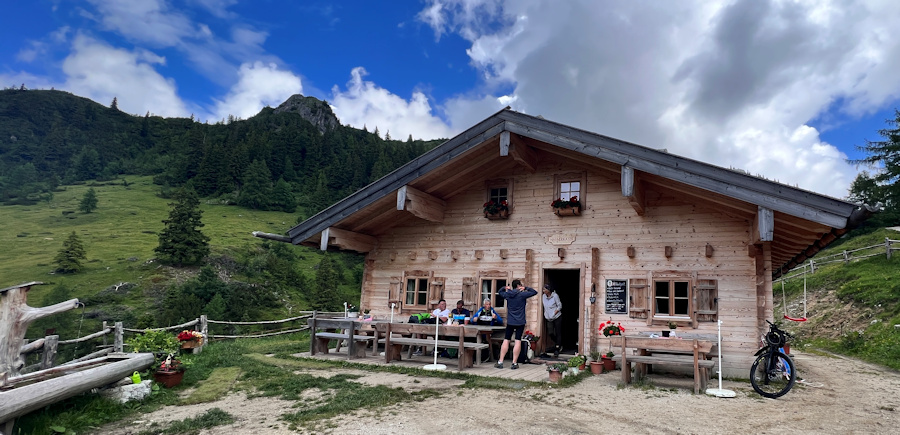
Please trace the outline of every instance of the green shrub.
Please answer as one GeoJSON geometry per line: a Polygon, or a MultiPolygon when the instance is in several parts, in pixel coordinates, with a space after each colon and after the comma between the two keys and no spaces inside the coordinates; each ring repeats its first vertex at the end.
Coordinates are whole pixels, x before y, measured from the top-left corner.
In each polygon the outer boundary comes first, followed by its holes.
{"type": "Polygon", "coordinates": [[[180,347],[180,343],[174,334],[161,330],[152,330],[148,329],[141,334],[136,335],[125,342],[133,352],[147,352],[157,354],[168,354],[177,352],[180,347]]]}

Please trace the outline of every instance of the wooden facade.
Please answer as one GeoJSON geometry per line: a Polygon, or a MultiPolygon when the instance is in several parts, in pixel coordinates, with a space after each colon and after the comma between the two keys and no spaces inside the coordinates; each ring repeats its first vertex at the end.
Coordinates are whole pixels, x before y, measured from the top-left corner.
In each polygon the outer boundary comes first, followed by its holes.
{"type": "MultiPolygon", "coordinates": [[[[565,341],[582,352],[607,349],[608,341],[598,332],[598,324],[611,319],[631,331],[661,331],[671,320],[679,324],[678,332],[715,336],[718,319],[723,321],[724,372],[745,376],[766,321],[773,319],[772,278],[813,254],[870,215],[870,209],[802,190],[511,111],[504,110],[295,227],[285,236],[261,233],[255,236],[301,244],[366,253],[361,305],[379,315],[388,315],[391,303],[398,305],[400,318],[430,310],[443,297],[451,307],[461,298],[471,310],[479,306],[484,295],[495,297],[496,288],[517,278],[537,290],[547,282],[555,287],[563,300],[565,341]],[[482,204],[500,194],[509,202],[507,218],[487,217],[482,204]],[[554,210],[549,204],[556,198],[578,195],[579,210],[554,210]]],[[[539,295],[528,302],[528,328],[543,336],[542,306],[539,295]]]]}

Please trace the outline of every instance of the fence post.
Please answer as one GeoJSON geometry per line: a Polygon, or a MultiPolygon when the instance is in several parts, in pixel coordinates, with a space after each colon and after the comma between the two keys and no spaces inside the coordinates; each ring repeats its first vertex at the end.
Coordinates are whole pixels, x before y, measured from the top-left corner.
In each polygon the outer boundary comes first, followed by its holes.
{"type": "Polygon", "coordinates": [[[200,315],[199,321],[199,325],[200,331],[203,336],[202,341],[200,346],[192,350],[192,353],[197,354],[201,353],[203,348],[207,345],[209,338],[208,334],[208,330],[207,315],[200,315]]]}
{"type": "Polygon", "coordinates": [[[847,251],[845,250],[843,251],[842,251],[844,262],[845,264],[849,263],[849,255],[847,251]]]}
{"type": "Polygon", "coordinates": [[[815,273],[815,264],[814,260],[810,260],[809,262],[810,266],[810,273],[813,274],[815,273]]]}
{"type": "Polygon", "coordinates": [[[114,347],[114,351],[119,353],[123,352],[123,337],[124,333],[123,326],[122,322],[115,322],[115,330],[114,347]]]}
{"type": "Polygon", "coordinates": [[[892,256],[891,241],[890,239],[886,237],[885,239],[886,253],[886,257],[889,261],[890,260],[892,256]]]}
{"type": "Polygon", "coordinates": [[[41,369],[48,369],[54,366],[55,357],[57,356],[59,336],[57,335],[45,336],[43,347],[41,365],[41,369]]]}

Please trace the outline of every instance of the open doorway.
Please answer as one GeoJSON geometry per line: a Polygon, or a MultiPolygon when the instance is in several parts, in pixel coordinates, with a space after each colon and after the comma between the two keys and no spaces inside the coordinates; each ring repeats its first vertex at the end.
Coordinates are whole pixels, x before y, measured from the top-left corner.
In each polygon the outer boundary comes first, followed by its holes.
{"type": "MultiPolygon", "coordinates": [[[[581,278],[579,269],[544,269],[544,283],[549,285],[558,293],[562,307],[562,338],[563,354],[578,354],[580,306],[579,308],[581,278]]],[[[550,341],[546,340],[546,345],[550,346],[550,341]]]]}

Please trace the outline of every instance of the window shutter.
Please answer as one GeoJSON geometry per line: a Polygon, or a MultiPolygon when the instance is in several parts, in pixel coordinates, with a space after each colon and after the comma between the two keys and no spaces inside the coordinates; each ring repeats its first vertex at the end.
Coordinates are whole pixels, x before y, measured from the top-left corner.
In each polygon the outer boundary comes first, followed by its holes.
{"type": "Polygon", "coordinates": [[[695,294],[696,300],[694,305],[696,308],[696,321],[701,322],[715,322],[718,320],[717,291],[717,280],[713,279],[705,279],[701,278],[697,280],[697,288],[695,294]]]}
{"type": "Polygon", "coordinates": [[[629,316],[632,318],[647,319],[649,311],[648,296],[649,287],[647,279],[629,279],[629,301],[630,305],[629,310],[629,316]]]}
{"type": "Polygon", "coordinates": [[[463,279],[463,299],[465,307],[472,309],[477,309],[481,304],[479,300],[479,289],[475,278],[470,277],[463,279]]]}
{"type": "Polygon", "coordinates": [[[391,277],[388,298],[388,307],[390,307],[392,303],[396,304],[395,306],[398,310],[401,309],[404,298],[403,291],[403,282],[402,277],[391,277]]]}
{"type": "Polygon", "coordinates": [[[440,278],[436,277],[431,280],[430,285],[428,296],[430,303],[434,305],[438,304],[443,297],[443,289],[445,278],[440,278]]]}

